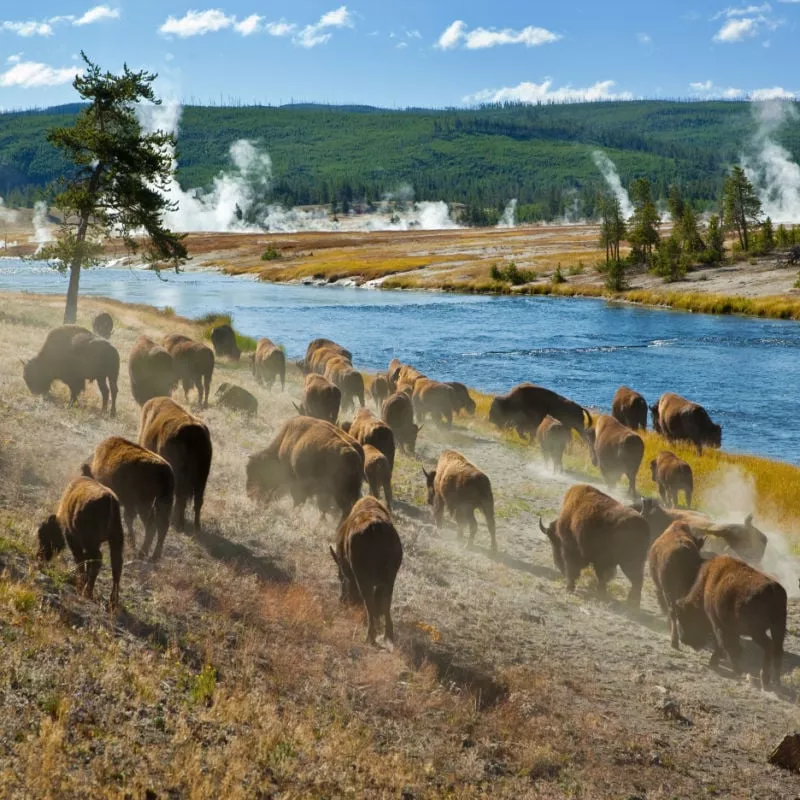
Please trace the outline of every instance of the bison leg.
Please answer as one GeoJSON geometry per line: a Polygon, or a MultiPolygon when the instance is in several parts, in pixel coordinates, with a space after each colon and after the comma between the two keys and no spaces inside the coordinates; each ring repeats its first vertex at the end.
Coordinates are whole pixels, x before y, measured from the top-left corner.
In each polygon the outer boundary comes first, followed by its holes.
{"type": "Polygon", "coordinates": [[[141,548],[138,554],[139,558],[144,559],[146,558],[150,550],[155,533],[156,525],[155,516],[152,514],[145,522],[145,537],[141,548]]]}
{"type": "Polygon", "coordinates": [[[671,642],[671,646],[678,651],[680,649],[679,638],[679,631],[677,613],[674,609],[670,609],[669,616],[671,642]]]}
{"type": "Polygon", "coordinates": [[[665,484],[659,482],[657,485],[659,496],[663,504],[667,504],[670,502],[665,484]]]}
{"type": "Polygon", "coordinates": [[[393,496],[391,484],[391,480],[387,480],[384,486],[384,495],[387,507],[391,510],[392,506],[393,496]]]}
{"type": "Polygon", "coordinates": [[[106,378],[104,377],[98,377],[96,381],[102,400],[102,410],[104,413],[108,410],[109,390],[106,378]]]}
{"type": "Polygon", "coordinates": [[[469,541],[470,545],[473,543],[475,535],[476,535],[478,526],[477,521],[475,517],[474,510],[465,511],[465,519],[469,527],[470,532],[469,541]]]}
{"type": "Polygon", "coordinates": [[[84,595],[89,599],[93,599],[94,586],[102,564],[102,555],[98,547],[91,550],[86,550],[87,560],[86,564],[87,570],[87,581],[84,591],[84,595]]]}
{"type": "Polygon", "coordinates": [[[135,538],[134,523],[136,515],[136,508],[128,506],[123,509],[124,521],[127,532],[132,548],[135,549],[135,538]]]}
{"type": "Polygon", "coordinates": [[[639,608],[641,600],[641,596],[644,577],[644,559],[641,562],[625,563],[620,564],[621,570],[631,583],[631,588],[627,599],[627,603],[634,608],[639,608]]]}
{"type": "Polygon", "coordinates": [[[357,585],[363,599],[367,615],[368,627],[366,638],[367,644],[374,644],[377,634],[377,623],[379,611],[376,602],[376,590],[372,585],[356,580],[357,585]]]}
{"type": "Polygon", "coordinates": [[[434,495],[433,508],[433,515],[435,524],[437,528],[441,528],[445,507],[445,503],[443,497],[438,493],[434,495]]]}
{"type": "Polygon", "coordinates": [[[201,512],[204,500],[204,491],[195,491],[194,496],[194,514],[193,529],[194,533],[199,533],[201,530],[201,512]]]}
{"type": "Polygon", "coordinates": [[[185,492],[176,492],[173,514],[173,525],[177,531],[181,532],[185,530],[185,516],[187,501],[187,496],[185,492]]]}
{"type": "Polygon", "coordinates": [[[751,640],[763,649],[764,654],[761,673],[762,687],[767,688],[770,686],[773,672],[772,663],[772,643],[765,631],[751,634],[751,640]]]}
{"type": "Polygon", "coordinates": [[[565,566],[566,588],[569,593],[573,593],[575,591],[576,583],[580,576],[581,570],[580,566],[568,560],[567,559],[565,566]]]}
{"type": "Polygon", "coordinates": [[[627,477],[629,482],[629,492],[632,499],[635,500],[637,499],[636,482],[636,472],[631,472],[633,473],[629,473],[627,477]]]}
{"type": "Polygon", "coordinates": [[[393,586],[386,584],[376,587],[377,608],[379,614],[383,616],[385,624],[385,629],[384,638],[390,642],[394,642],[394,637],[393,624],[391,616],[391,606],[393,591],[393,586]]]}
{"type": "Polygon", "coordinates": [[[116,414],[116,403],[118,392],[118,385],[117,381],[113,376],[109,376],[108,381],[110,391],[111,399],[111,403],[110,416],[115,418],[116,414]]]}
{"type": "Polygon", "coordinates": [[[686,506],[688,510],[692,507],[692,497],[693,493],[691,489],[686,488],[684,491],[686,506]]]}

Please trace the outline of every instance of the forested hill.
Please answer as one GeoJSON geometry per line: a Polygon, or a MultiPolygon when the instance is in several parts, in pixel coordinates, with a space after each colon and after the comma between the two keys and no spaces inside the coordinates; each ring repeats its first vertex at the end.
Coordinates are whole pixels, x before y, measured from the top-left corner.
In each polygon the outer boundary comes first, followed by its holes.
{"type": "MultiPolygon", "coordinates": [[[[677,182],[700,209],[716,204],[726,169],[750,145],[757,128],[750,104],[741,102],[684,102],[636,101],[533,106],[515,105],[468,110],[385,110],[359,106],[217,107],[185,107],[179,137],[179,179],[184,187],[208,187],[216,174],[230,167],[229,146],[238,139],[256,140],[272,157],[274,178],[270,200],[288,205],[379,200],[383,194],[411,185],[418,199],[441,199],[482,208],[500,208],[512,198],[518,198],[523,219],[553,219],[568,213],[591,215],[598,190],[605,185],[590,154],[601,147],[617,165],[624,184],[641,175],[650,178],[658,197],[665,197],[668,185],[677,182]]],[[[50,127],[70,124],[76,105],[31,112],[0,114],[0,193],[9,204],[31,204],[67,167],[44,139],[50,127]]],[[[796,158],[800,156],[800,128],[787,125],[779,140],[796,158]]]]}

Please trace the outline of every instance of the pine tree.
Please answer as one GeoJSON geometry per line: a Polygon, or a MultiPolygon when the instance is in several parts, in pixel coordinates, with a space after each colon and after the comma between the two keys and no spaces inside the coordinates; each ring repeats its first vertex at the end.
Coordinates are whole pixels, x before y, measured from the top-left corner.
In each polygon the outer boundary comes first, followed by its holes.
{"type": "Polygon", "coordinates": [[[775,251],[775,236],[773,224],[771,218],[768,216],[765,220],[762,226],[760,243],[762,252],[766,254],[775,251]]]}
{"type": "Polygon", "coordinates": [[[647,178],[639,178],[634,181],[631,187],[631,197],[634,207],[634,212],[629,223],[629,231],[628,240],[632,247],[632,258],[636,263],[652,264],[653,251],[660,241],[659,227],[661,220],[656,206],[652,198],[651,186],[647,178]]]}
{"type": "Polygon", "coordinates": [[[759,223],[762,211],[760,201],[754,188],[741,167],[735,166],[725,182],[723,190],[723,217],[725,229],[736,231],[742,251],[747,252],[750,248],[750,228],[759,223]]]}
{"type": "Polygon", "coordinates": [[[707,244],[703,260],[709,263],[719,263],[723,261],[725,257],[724,242],[724,231],[721,225],[719,216],[713,215],[709,220],[706,238],[707,244]]]}

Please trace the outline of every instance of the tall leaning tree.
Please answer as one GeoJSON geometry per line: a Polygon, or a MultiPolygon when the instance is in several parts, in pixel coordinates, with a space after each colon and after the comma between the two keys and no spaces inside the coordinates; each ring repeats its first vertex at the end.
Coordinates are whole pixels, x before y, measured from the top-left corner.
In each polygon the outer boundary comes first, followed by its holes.
{"type": "Polygon", "coordinates": [[[723,192],[723,220],[725,228],[736,232],[742,251],[747,252],[750,248],[750,239],[751,229],[759,224],[762,212],[762,208],[759,196],[742,167],[734,166],[724,185],[723,192]]]}
{"type": "Polygon", "coordinates": [[[43,256],[55,261],[59,269],[69,272],[64,324],[76,322],[81,269],[99,263],[105,243],[112,238],[121,241],[131,254],[141,250],[145,259],[156,265],[178,266],[188,257],[183,237],[164,226],[164,213],[177,207],[163,193],[173,172],[174,135],[163,131],[148,133],[143,130],[136,113],[138,104],[161,104],[152,87],[157,75],[145,71],[133,72],[125,65],[121,75],[104,72],[82,52],[86,68],[74,81],[74,88],[86,103],[73,126],[56,128],[48,132],[48,139],[75,166],[74,173],[62,179],[62,189],[55,199],[64,221],[54,243],[44,249],[43,256]]]}

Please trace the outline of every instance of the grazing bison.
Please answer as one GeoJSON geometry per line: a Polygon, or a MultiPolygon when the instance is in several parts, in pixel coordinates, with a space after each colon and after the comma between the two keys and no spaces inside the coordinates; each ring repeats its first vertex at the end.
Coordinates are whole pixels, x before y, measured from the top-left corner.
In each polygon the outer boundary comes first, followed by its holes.
{"type": "Polygon", "coordinates": [[[163,396],[170,397],[177,383],[172,357],[169,352],[149,338],[142,335],[137,338],[129,355],[129,374],[132,392],[135,402],[141,406],[154,397],[163,396]]]}
{"type": "Polygon", "coordinates": [[[232,327],[228,324],[221,324],[212,329],[211,335],[211,339],[216,356],[229,358],[234,361],[239,361],[241,355],[241,351],[237,343],[235,333],[232,327]]]}
{"type": "Polygon", "coordinates": [[[324,373],[325,377],[341,390],[341,408],[349,409],[353,407],[356,397],[361,407],[365,406],[365,391],[363,377],[360,372],[356,371],[349,362],[343,356],[334,356],[326,361],[324,373]]]}
{"type": "Polygon", "coordinates": [[[113,330],[113,319],[109,313],[105,312],[99,312],[94,318],[92,324],[92,328],[95,334],[105,339],[109,338],[113,330]]]}
{"type": "Polygon", "coordinates": [[[676,521],[686,522],[698,536],[706,536],[706,546],[713,550],[721,549],[723,552],[734,553],[749,563],[757,564],[762,560],[768,541],[766,535],[752,524],[752,515],[748,515],[743,524],[728,523],[724,524],[716,524],[707,516],[698,512],[687,510],[667,510],[652,498],[643,498],[632,506],[635,510],[639,511],[649,524],[652,538],[659,536],[669,525],[676,521]],[[723,544],[714,544],[718,540],[723,544]]]}
{"type": "Polygon", "coordinates": [[[462,411],[471,416],[475,414],[476,404],[470,395],[468,389],[464,383],[450,381],[446,383],[453,389],[453,412],[458,413],[462,411]]]}
{"type": "Polygon", "coordinates": [[[250,497],[269,502],[277,492],[289,491],[296,506],[301,504],[311,497],[316,497],[319,509],[325,514],[333,504],[339,508],[344,519],[361,495],[361,485],[364,478],[364,455],[362,446],[349,435],[329,422],[300,415],[285,422],[267,448],[251,456],[247,465],[247,492],[250,497]]]}
{"type": "Polygon", "coordinates": [[[201,513],[206,485],[211,466],[213,451],[210,434],[206,424],[169,398],[157,397],[148,401],[142,408],[138,440],[140,445],[162,456],[172,468],[175,480],[175,499],[173,515],[173,523],[177,531],[184,531],[186,506],[193,499],[194,516],[193,530],[199,533],[201,526],[201,513]]]}
{"type": "Polygon", "coordinates": [[[171,334],[164,338],[164,347],[172,357],[175,374],[182,384],[186,401],[190,390],[196,388],[198,395],[198,402],[205,409],[208,405],[210,387],[215,364],[215,356],[211,348],[199,342],[194,341],[180,334],[171,334]]]}
{"type": "Polygon", "coordinates": [[[394,434],[390,426],[372,413],[369,409],[364,408],[358,411],[349,427],[344,429],[361,444],[370,444],[382,452],[386,457],[393,471],[396,447],[394,434]]]}
{"type": "Polygon", "coordinates": [[[78,566],[78,588],[87,598],[92,598],[95,583],[102,563],[101,543],[108,542],[112,572],[111,609],[117,608],[119,601],[119,589],[123,564],[124,537],[119,502],[115,494],[109,489],[91,478],[81,477],[72,481],[66,488],[60,500],[56,514],[50,516],[38,529],[39,557],[47,562],[68,545],[78,566]]]}
{"type": "Polygon", "coordinates": [[[391,510],[393,497],[391,484],[392,476],[392,468],[387,457],[376,447],[370,444],[363,444],[365,463],[364,474],[370,489],[370,494],[377,498],[382,489],[387,507],[391,510]]]}
{"type": "Polygon", "coordinates": [[[414,454],[417,437],[418,433],[422,426],[418,426],[414,423],[412,402],[408,394],[404,392],[396,392],[384,401],[381,411],[382,418],[391,429],[394,434],[396,443],[409,453],[414,454]]]}
{"type": "Polygon", "coordinates": [[[787,614],[787,593],[783,586],[771,578],[736,558],[720,554],[703,563],[688,594],[676,603],[681,641],[697,650],[706,643],[709,634],[713,634],[714,648],[709,665],[715,668],[724,652],[728,657],[735,673],[740,674],[740,635],[748,636],[764,650],[764,658],[761,672],[762,684],[766,689],[773,681],[779,685],[787,614]]]}
{"type": "Polygon", "coordinates": [[[258,401],[256,397],[247,390],[237,385],[226,382],[223,382],[218,388],[215,394],[217,406],[226,408],[235,412],[241,412],[251,416],[256,415],[258,410],[258,401]]]}
{"type": "Polygon", "coordinates": [[[691,507],[693,492],[693,473],[689,464],[672,453],[667,451],[662,451],[657,457],[650,462],[651,475],[653,480],[657,485],[660,497],[663,502],[674,506],[678,506],[679,494],[683,490],[687,509],[691,507]]]}
{"type": "Polygon", "coordinates": [[[627,386],[621,386],[615,393],[612,403],[612,417],[634,431],[647,429],[648,408],[644,397],[627,386]]]}
{"type": "Polygon", "coordinates": [[[644,443],[640,436],[609,415],[598,415],[594,426],[585,432],[584,437],[588,445],[592,464],[599,468],[606,484],[613,488],[622,475],[628,477],[630,497],[636,498],[636,478],[644,453],[644,443]]]}
{"type": "Polygon", "coordinates": [[[548,414],[561,422],[568,428],[576,430],[581,436],[585,429],[591,426],[592,418],[588,411],[572,401],[546,388],[528,383],[524,383],[514,388],[507,395],[495,397],[490,405],[489,418],[490,422],[499,427],[514,427],[521,437],[527,436],[532,440],[541,422],[548,414]]]}
{"type": "Polygon", "coordinates": [[[570,440],[571,434],[569,429],[562,423],[551,416],[547,414],[537,429],[536,438],[545,459],[551,461],[554,471],[563,472],[563,455],[570,440]]]}
{"type": "Polygon", "coordinates": [[[286,365],[286,359],[283,350],[267,338],[261,338],[258,342],[256,351],[249,356],[252,372],[259,384],[265,384],[271,390],[276,378],[280,379],[282,389],[285,389],[286,365]]]}
{"type": "Polygon", "coordinates": [[[110,415],[115,417],[120,358],[117,350],[107,341],[90,333],[87,329],[74,325],[64,325],[50,331],[38,354],[24,363],[23,376],[28,389],[34,394],[46,395],[55,379],[65,383],[70,391],[70,406],[75,404],[87,381],[96,381],[101,394],[103,412],[108,409],[109,395],[111,399],[110,415]]]}
{"type": "Polygon", "coordinates": [[[700,405],[673,393],[665,393],[651,409],[654,429],[669,441],[690,441],[701,455],[704,445],[716,448],[721,447],[722,435],[721,426],[713,423],[705,409],[700,405]]]}
{"type": "Polygon", "coordinates": [[[335,424],[339,416],[341,401],[341,390],[323,376],[312,373],[306,376],[304,384],[304,392],[303,403],[294,406],[301,416],[308,416],[335,424]]]}
{"type": "Polygon", "coordinates": [[[358,603],[363,602],[366,609],[368,622],[367,643],[374,643],[377,635],[377,628],[380,617],[384,618],[384,639],[393,642],[393,626],[391,616],[391,603],[396,576],[402,563],[403,550],[400,538],[393,524],[388,510],[375,498],[367,496],[358,500],[338,529],[335,551],[331,546],[330,552],[338,568],[341,585],[340,602],[358,603]]]}
{"type": "Polygon", "coordinates": [[[627,602],[637,609],[640,603],[645,563],[650,543],[650,533],[648,525],[641,515],[591,486],[579,483],[569,488],[564,497],[559,518],[546,528],[539,519],[540,530],[550,539],[555,566],[566,576],[567,591],[573,592],[581,571],[588,566],[593,566],[599,585],[600,594],[605,596],[607,584],[618,565],[632,584],[627,602]]]}
{"type": "Polygon", "coordinates": [[[651,545],[648,556],[649,571],[656,589],[656,595],[660,608],[669,617],[671,643],[673,648],[679,649],[679,638],[677,602],[686,596],[693,585],[703,561],[700,551],[704,543],[703,539],[697,539],[688,524],[678,521],[669,526],[651,545]]]}
{"type": "Polygon", "coordinates": [[[370,389],[370,392],[376,407],[379,410],[390,393],[388,380],[386,376],[382,374],[379,374],[375,376],[370,389]]]}
{"type": "Polygon", "coordinates": [[[463,527],[468,526],[470,530],[469,543],[473,542],[477,529],[477,523],[474,513],[477,508],[484,516],[490,534],[492,551],[496,552],[495,520],[492,488],[489,477],[457,451],[445,450],[441,454],[435,470],[429,472],[423,471],[427,485],[427,502],[433,506],[434,522],[440,528],[445,509],[454,517],[458,526],[458,535],[461,539],[463,527]]]}
{"type": "Polygon", "coordinates": [[[137,515],[145,527],[145,539],[138,554],[138,558],[146,558],[149,554],[153,539],[157,535],[156,545],[151,561],[160,560],[173,509],[175,480],[172,469],[165,459],[133,442],[118,436],[113,436],[104,440],[96,447],[92,459],[81,468],[86,477],[92,478],[112,490],[119,499],[130,540],[131,547],[135,548],[134,520],[137,515]]]}
{"type": "Polygon", "coordinates": [[[444,422],[449,428],[452,424],[455,402],[455,393],[450,385],[421,377],[414,382],[412,398],[412,402],[418,424],[423,424],[426,416],[430,416],[435,423],[444,422]]]}

